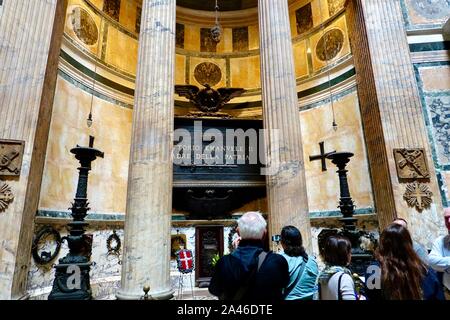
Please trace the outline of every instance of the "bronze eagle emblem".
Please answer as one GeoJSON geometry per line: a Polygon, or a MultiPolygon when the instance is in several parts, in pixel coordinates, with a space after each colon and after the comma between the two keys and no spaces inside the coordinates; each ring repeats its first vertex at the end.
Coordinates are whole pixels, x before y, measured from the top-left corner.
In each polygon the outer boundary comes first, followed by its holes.
{"type": "Polygon", "coordinates": [[[197,86],[191,85],[175,85],[175,92],[180,96],[185,97],[200,110],[207,113],[213,113],[217,112],[227,104],[233,98],[241,96],[246,90],[242,88],[220,88],[217,90],[213,89],[209,84],[205,84],[203,89],[198,88],[197,86]]]}

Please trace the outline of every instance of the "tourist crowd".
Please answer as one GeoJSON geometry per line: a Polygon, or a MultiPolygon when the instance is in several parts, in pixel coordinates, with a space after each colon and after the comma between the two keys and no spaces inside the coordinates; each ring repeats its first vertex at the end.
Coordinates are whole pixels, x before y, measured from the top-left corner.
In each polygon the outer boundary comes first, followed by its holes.
{"type": "Polygon", "coordinates": [[[430,252],[412,239],[408,227],[407,220],[397,219],[382,231],[374,256],[374,260],[367,268],[366,275],[358,275],[351,272],[349,268],[352,258],[352,244],[346,237],[339,235],[331,235],[325,240],[321,256],[324,266],[321,271],[315,257],[305,251],[300,231],[296,227],[286,226],[281,231],[280,241],[283,250],[279,253],[264,250],[264,241],[267,234],[267,225],[265,219],[257,212],[246,213],[238,221],[237,232],[240,240],[233,242],[236,247],[231,254],[223,256],[216,264],[214,274],[210,282],[209,291],[222,300],[245,300],[262,301],[299,300],[450,300],[450,207],[444,210],[445,225],[449,233],[436,239],[430,252]]]}

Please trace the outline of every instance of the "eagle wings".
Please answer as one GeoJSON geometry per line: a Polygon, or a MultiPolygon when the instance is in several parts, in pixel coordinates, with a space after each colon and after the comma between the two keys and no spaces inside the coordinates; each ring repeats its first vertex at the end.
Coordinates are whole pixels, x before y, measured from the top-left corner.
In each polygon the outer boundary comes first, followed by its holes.
{"type": "Polygon", "coordinates": [[[242,88],[219,88],[217,91],[206,84],[202,90],[196,86],[192,85],[175,85],[175,92],[180,96],[185,97],[193,104],[199,109],[204,112],[211,113],[217,112],[227,104],[233,98],[241,96],[246,90],[242,88]]]}

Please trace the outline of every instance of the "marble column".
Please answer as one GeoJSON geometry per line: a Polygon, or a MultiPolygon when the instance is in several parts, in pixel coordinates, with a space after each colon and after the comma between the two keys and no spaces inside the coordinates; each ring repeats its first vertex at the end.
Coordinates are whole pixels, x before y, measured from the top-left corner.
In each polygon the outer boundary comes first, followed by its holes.
{"type": "Polygon", "coordinates": [[[359,99],[371,172],[375,204],[381,229],[387,226],[397,216],[405,218],[409,221],[409,226],[416,240],[429,247],[434,236],[444,230],[442,220],[439,213],[442,212],[442,203],[431,156],[431,150],[423,115],[422,106],[412,62],[402,14],[400,0],[347,0],[347,16],[357,78],[359,99]],[[431,207],[421,212],[408,206],[403,197],[407,184],[398,178],[393,151],[394,148],[425,148],[427,162],[431,178],[423,181],[431,190],[433,194],[431,207]]]}
{"type": "Polygon", "coordinates": [[[58,60],[63,31],[65,13],[67,5],[67,0],[44,0],[22,1],[5,0],[1,5],[0,35],[0,139],[26,141],[20,177],[14,178],[0,177],[0,183],[8,183],[15,199],[4,212],[0,212],[0,300],[26,298],[27,275],[31,256],[31,246],[34,229],[34,216],[37,211],[44,164],[56,84],[58,60]]]}
{"type": "Polygon", "coordinates": [[[269,218],[269,235],[279,234],[283,226],[293,225],[299,228],[303,236],[305,247],[311,250],[311,233],[305,177],[300,120],[294,67],[293,52],[287,0],[259,0],[259,15],[262,93],[264,128],[268,131],[265,136],[266,154],[269,163],[276,167],[274,171],[267,174],[267,183],[269,218]]]}
{"type": "Polygon", "coordinates": [[[121,286],[117,294],[118,299],[138,299],[142,297],[144,286],[150,286],[149,295],[154,299],[170,299],[173,295],[170,278],[170,237],[172,206],[172,158],[173,134],[175,40],[176,0],[144,0],[139,41],[138,67],[136,81],[136,89],[133,119],[132,140],[130,159],[124,245],[121,286]]]}

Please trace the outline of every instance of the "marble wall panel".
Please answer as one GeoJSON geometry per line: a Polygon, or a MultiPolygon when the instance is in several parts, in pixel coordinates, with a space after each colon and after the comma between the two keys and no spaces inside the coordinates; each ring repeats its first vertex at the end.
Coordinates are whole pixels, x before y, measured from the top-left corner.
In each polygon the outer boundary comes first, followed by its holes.
{"type": "Polygon", "coordinates": [[[186,82],[186,63],[187,57],[183,55],[176,54],[175,71],[175,83],[178,84],[185,84],[186,82]]]}
{"type": "Polygon", "coordinates": [[[308,50],[306,41],[300,41],[302,42],[295,43],[293,46],[294,52],[295,70],[296,78],[300,78],[308,75],[309,72],[308,67],[308,63],[307,50],[308,50]]]}
{"type": "Polygon", "coordinates": [[[58,80],[46,159],[40,202],[40,208],[55,210],[66,210],[73,198],[77,182],[77,171],[78,163],[69,151],[78,144],[87,145],[90,134],[96,137],[95,146],[105,152],[105,158],[94,161],[89,183],[89,190],[90,202],[92,210],[98,212],[125,212],[125,206],[128,170],[128,162],[130,146],[131,119],[132,113],[130,109],[119,107],[96,97],[93,100],[93,125],[89,130],[86,125],[86,119],[90,108],[92,96],[59,77],[58,80]]]}
{"type": "Polygon", "coordinates": [[[449,189],[450,175],[450,75],[450,66],[446,63],[428,63],[416,65],[416,74],[418,81],[420,93],[422,97],[423,110],[429,137],[432,147],[432,158],[440,186],[440,190],[444,207],[450,205],[449,189]]]}
{"type": "Polygon", "coordinates": [[[259,56],[253,56],[246,58],[239,58],[231,59],[231,71],[230,69],[231,77],[231,87],[254,88],[260,88],[260,61],[259,56]]]}
{"type": "Polygon", "coordinates": [[[140,8],[142,1],[136,0],[128,0],[126,1],[122,0],[120,6],[121,4],[119,19],[119,23],[126,28],[131,31],[134,32],[136,31],[136,24],[138,16],[138,5],[140,8]]]}
{"type": "Polygon", "coordinates": [[[330,17],[329,12],[328,5],[328,1],[326,0],[314,0],[310,2],[312,7],[313,22],[314,26],[318,26],[322,22],[326,20],[330,17]]]}
{"type": "Polygon", "coordinates": [[[252,25],[248,27],[249,39],[249,50],[254,50],[259,48],[259,29],[258,25],[252,25]]]}
{"type": "Polygon", "coordinates": [[[350,191],[358,209],[367,208],[373,208],[373,203],[371,185],[371,179],[369,173],[367,159],[356,90],[336,100],[334,104],[337,122],[339,127],[336,133],[332,128],[332,113],[330,104],[326,103],[307,110],[301,111],[300,115],[302,130],[305,165],[309,207],[311,212],[336,211],[339,195],[339,182],[335,166],[327,159],[327,171],[322,172],[320,161],[309,161],[309,156],[320,154],[319,142],[325,141],[325,152],[335,151],[348,151],[355,154],[348,167],[349,172],[348,176],[349,180],[350,191]]]}
{"type": "Polygon", "coordinates": [[[405,20],[408,29],[426,29],[431,27],[442,26],[446,22],[450,15],[450,2],[446,0],[401,0],[403,8],[405,20]]]}
{"type": "Polygon", "coordinates": [[[185,25],[185,48],[186,50],[195,51],[200,51],[200,28],[199,26],[191,25],[185,25]]]}
{"type": "Polygon", "coordinates": [[[115,28],[109,28],[108,33],[108,39],[107,37],[108,44],[106,50],[106,54],[105,58],[106,62],[120,69],[132,74],[136,74],[138,45],[138,41],[130,37],[126,34],[115,28]]]}
{"type": "MultiPolygon", "coordinates": [[[[95,263],[91,268],[90,273],[94,299],[100,299],[113,295],[117,287],[121,268],[120,261],[121,257],[108,253],[107,244],[107,239],[115,230],[120,239],[123,247],[123,230],[115,226],[89,226],[86,233],[93,234],[93,243],[91,261],[95,263]]],[[[46,300],[53,284],[55,272],[51,265],[56,262],[61,258],[65,256],[68,252],[67,242],[63,242],[61,249],[58,255],[52,263],[45,265],[39,265],[31,258],[30,269],[28,276],[28,284],[27,289],[31,300],[46,300]]],[[[52,226],[63,236],[68,235],[66,225],[61,224],[52,226]]],[[[41,224],[36,224],[36,232],[46,225],[41,224]]]]}

